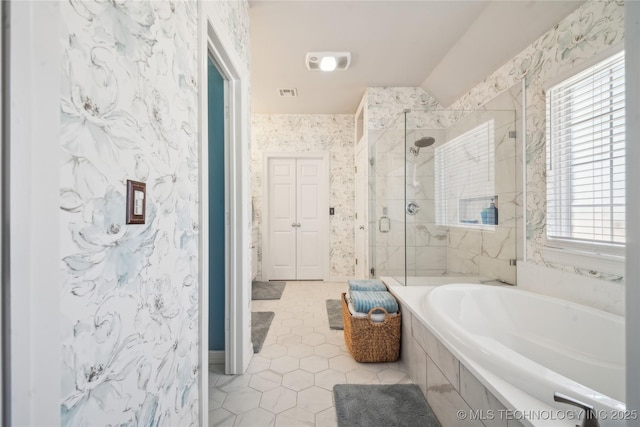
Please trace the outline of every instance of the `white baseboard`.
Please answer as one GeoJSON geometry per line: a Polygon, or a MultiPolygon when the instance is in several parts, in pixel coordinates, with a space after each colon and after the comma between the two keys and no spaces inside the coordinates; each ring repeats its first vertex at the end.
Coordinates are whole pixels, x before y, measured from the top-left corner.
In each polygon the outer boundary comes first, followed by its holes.
{"type": "Polygon", "coordinates": [[[346,283],[348,279],[353,279],[353,277],[341,276],[331,276],[327,281],[329,282],[333,282],[337,283],[342,282],[346,283]]]}
{"type": "Polygon", "coordinates": [[[208,354],[208,363],[211,364],[224,364],[225,362],[225,352],[223,351],[209,351],[208,354]]]}

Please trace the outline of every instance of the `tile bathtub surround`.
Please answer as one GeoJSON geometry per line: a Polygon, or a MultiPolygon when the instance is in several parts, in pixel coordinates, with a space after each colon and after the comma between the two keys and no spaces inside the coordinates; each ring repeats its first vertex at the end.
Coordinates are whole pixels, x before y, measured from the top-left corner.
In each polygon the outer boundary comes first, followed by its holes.
{"type": "Polygon", "coordinates": [[[458,415],[460,410],[469,415],[472,411],[481,411],[486,414],[491,411],[495,414],[505,413],[505,406],[461,363],[408,309],[402,308],[403,316],[403,325],[401,345],[401,359],[414,382],[420,387],[430,406],[443,426],[496,427],[513,427],[522,425],[517,421],[497,418],[482,421],[471,419],[461,420],[458,415]]]}
{"type": "MultiPolygon", "coordinates": [[[[324,152],[329,153],[330,182],[329,205],[335,208],[335,214],[330,217],[330,264],[329,269],[330,277],[340,281],[353,276],[354,244],[354,167],[353,148],[354,120],[353,115],[329,115],[253,114],[252,119],[252,143],[251,156],[252,194],[254,209],[253,223],[261,227],[262,219],[262,203],[263,163],[262,152],[280,152],[284,153],[299,152],[324,152]]],[[[258,275],[263,270],[260,264],[258,275]]],[[[261,258],[262,248],[258,250],[261,258]]]]}
{"type": "Polygon", "coordinates": [[[325,299],[337,299],[347,288],[347,283],[307,282],[288,282],[280,300],[252,301],[252,311],[275,311],[275,316],[261,352],[254,355],[245,374],[233,376],[224,375],[222,366],[214,365],[209,367],[209,419],[212,426],[256,427],[263,426],[337,426],[332,394],[333,385],[341,383],[360,384],[387,384],[412,383],[407,371],[401,362],[387,363],[357,363],[351,356],[346,347],[343,332],[329,329],[325,299]]]}

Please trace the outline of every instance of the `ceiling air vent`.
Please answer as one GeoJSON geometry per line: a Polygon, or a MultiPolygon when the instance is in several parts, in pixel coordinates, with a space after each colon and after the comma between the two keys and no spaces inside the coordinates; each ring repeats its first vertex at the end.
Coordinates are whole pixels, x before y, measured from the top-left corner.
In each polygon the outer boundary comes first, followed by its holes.
{"type": "Polygon", "coordinates": [[[306,55],[306,65],[309,70],[334,71],[335,70],[345,70],[349,67],[351,59],[351,54],[348,52],[308,52],[306,55]]]}
{"type": "Polygon", "coordinates": [[[279,95],[282,97],[296,97],[298,96],[296,88],[282,88],[280,89],[279,90],[279,95]]]}

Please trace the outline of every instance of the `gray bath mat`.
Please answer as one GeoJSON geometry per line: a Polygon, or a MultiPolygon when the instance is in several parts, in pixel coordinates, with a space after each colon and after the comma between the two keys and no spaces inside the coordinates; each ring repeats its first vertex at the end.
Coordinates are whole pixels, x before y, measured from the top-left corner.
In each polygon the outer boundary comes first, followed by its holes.
{"type": "Polygon", "coordinates": [[[252,300],[276,300],[280,299],[284,290],[286,282],[280,281],[273,281],[269,282],[253,281],[252,284],[252,300]]]}
{"type": "Polygon", "coordinates": [[[344,329],[342,309],[341,302],[339,299],[326,299],[326,306],[329,324],[330,329],[337,330],[342,330],[344,329]]]}
{"type": "Polygon", "coordinates": [[[338,427],[369,427],[378,425],[388,427],[442,427],[428,405],[418,386],[414,384],[372,385],[337,384],[333,389],[336,410],[338,423],[338,427]]]}
{"type": "Polygon", "coordinates": [[[255,353],[259,353],[261,349],[267,334],[270,326],[275,314],[274,312],[251,312],[251,336],[254,352],[255,353]]]}

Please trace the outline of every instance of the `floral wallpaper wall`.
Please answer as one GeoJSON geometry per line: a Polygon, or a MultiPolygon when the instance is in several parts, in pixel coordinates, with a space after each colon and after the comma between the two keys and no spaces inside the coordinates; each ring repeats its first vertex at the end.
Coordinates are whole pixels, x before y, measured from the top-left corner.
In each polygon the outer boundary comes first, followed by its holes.
{"type": "Polygon", "coordinates": [[[247,72],[250,68],[249,29],[249,3],[245,0],[208,0],[204,2],[204,7],[214,28],[220,29],[216,34],[222,38],[228,38],[228,42],[235,47],[235,51],[238,57],[246,67],[247,72]]]}
{"type": "MultiPolygon", "coordinates": [[[[329,152],[330,190],[329,202],[331,207],[335,207],[335,215],[330,217],[330,240],[329,275],[335,280],[354,277],[354,157],[354,115],[317,115],[253,114],[252,119],[252,195],[254,211],[253,225],[260,228],[262,221],[262,212],[263,152],[329,152]]],[[[259,260],[261,258],[263,247],[259,246],[259,260]]],[[[260,262],[258,276],[261,276],[262,266],[260,262]]]]}
{"type": "Polygon", "coordinates": [[[526,250],[528,261],[554,268],[614,281],[623,280],[620,276],[561,265],[544,258],[542,254],[543,242],[546,231],[546,169],[545,136],[545,85],[563,76],[570,76],[573,68],[603,51],[623,41],[624,35],[624,9],[623,2],[619,0],[586,2],[565,19],[454,103],[451,108],[456,109],[473,109],[483,105],[518,82],[525,81],[526,91],[526,144],[527,206],[526,219],[527,223],[526,250]]]}
{"type": "MultiPolygon", "coordinates": [[[[61,148],[63,155],[60,186],[62,278],[61,291],[61,424],[67,426],[104,425],[196,425],[199,415],[198,306],[198,264],[199,258],[198,171],[198,6],[196,1],[143,1],[115,2],[70,0],[61,5],[62,80],[61,85],[61,148]],[[125,225],[126,179],[146,182],[146,224],[125,225]]],[[[215,7],[225,16],[235,14],[232,21],[217,24],[219,33],[235,41],[241,59],[248,58],[248,7],[245,2],[216,2],[215,7]]]]}
{"type": "MultiPolygon", "coordinates": [[[[405,124],[403,114],[404,110],[408,109],[413,110],[440,110],[444,109],[435,99],[426,93],[421,88],[415,87],[369,87],[366,92],[367,101],[366,105],[368,118],[367,124],[368,130],[395,129],[404,129],[405,124]]],[[[412,128],[419,127],[429,127],[438,128],[437,124],[431,123],[423,126],[408,126],[412,128]]]]}

